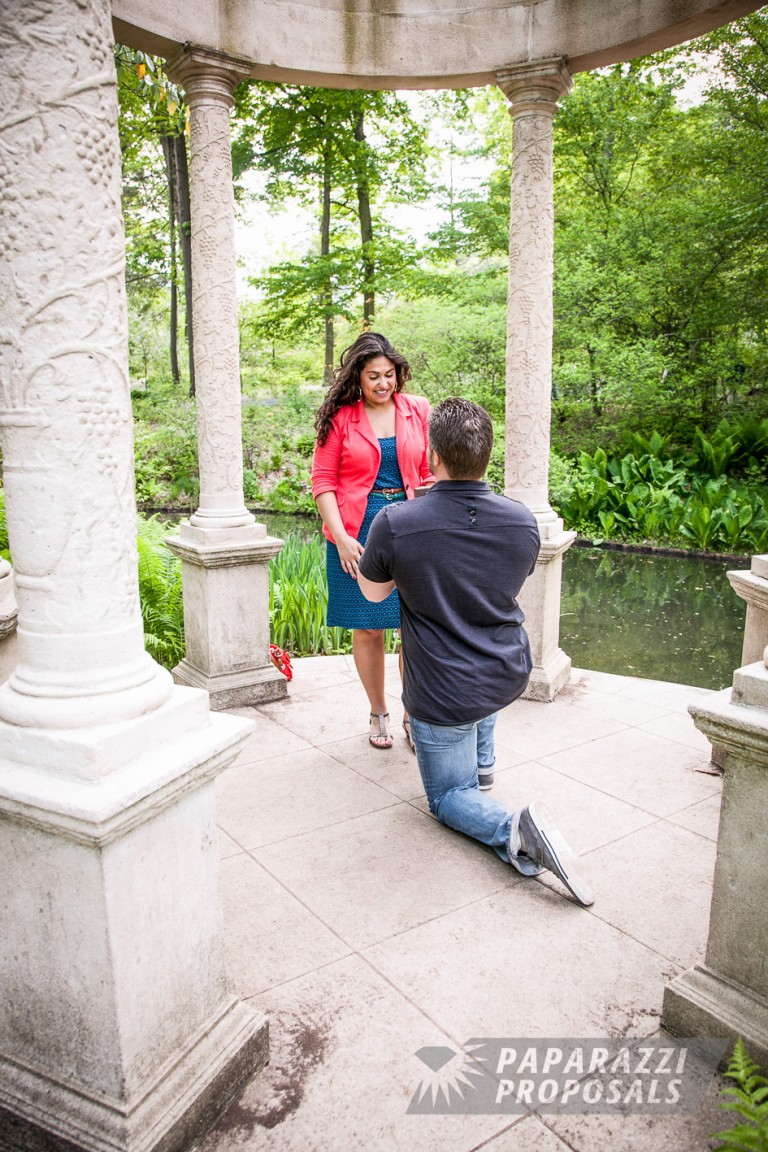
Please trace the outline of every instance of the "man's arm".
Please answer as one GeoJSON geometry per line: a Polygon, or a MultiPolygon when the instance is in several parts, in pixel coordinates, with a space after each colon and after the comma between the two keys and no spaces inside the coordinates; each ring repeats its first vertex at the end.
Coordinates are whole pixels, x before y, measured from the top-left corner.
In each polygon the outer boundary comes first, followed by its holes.
{"type": "Polygon", "coordinates": [[[378,603],[386,599],[395,588],[395,582],[390,576],[392,569],[392,556],[391,537],[387,516],[388,509],[382,509],[374,518],[369,531],[363,553],[358,563],[358,585],[365,598],[371,602],[378,603]]]}
{"type": "Polygon", "coordinates": [[[391,594],[395,587],[394,581],[390,580],[383,583],[375,582],[367,578],[358,570],[358,585],[365,598],[369,601],[376,603],[383,601],[391,594]]]}

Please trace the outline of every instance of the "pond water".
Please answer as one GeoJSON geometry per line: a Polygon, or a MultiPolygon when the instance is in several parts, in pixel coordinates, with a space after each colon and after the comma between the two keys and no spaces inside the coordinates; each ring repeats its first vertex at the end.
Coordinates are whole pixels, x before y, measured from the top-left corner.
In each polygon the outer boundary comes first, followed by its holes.
{"type": "Polygon", "coordinates": [[[718,689],[731,685],[733,670],[740,665],[746,605],[732,589],[725,573],[730,569],[750,567],[748,562],[719,561],[609,551],[595,548],[572,547],[564,556],[560,636],[561,646],[577,667],[718,689]]]}
{"type": "MultiPolygon", "coordinates": [[[[714,561],[683,557],[639,554],[573,546],[564,556],[560,636],[561,646],[576,667],[718,689],[731,685],[733,670],[740,665],[746,605],[734,592],[725,573],[732,568],[749,568],[748,562],[714,561]]],[[[283,537],[290,531],[316,532],[318,522],[310,517],[265,516],[269,533],[283,537]]]]}

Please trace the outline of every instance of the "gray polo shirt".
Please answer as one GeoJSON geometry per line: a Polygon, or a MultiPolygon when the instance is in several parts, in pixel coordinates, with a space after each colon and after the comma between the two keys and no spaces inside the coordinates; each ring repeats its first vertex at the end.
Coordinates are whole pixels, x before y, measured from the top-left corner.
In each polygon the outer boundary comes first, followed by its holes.
{"type": "Polygon", "coordinates": [[[404,669],[403,702],[409,713],[421,720],[442,725],[457,725],[481,719],[516,699],[526,687],[532,665],[523,615],[516,598],[525,579],[533,570],[539,550],[539,534],[534,516],[523,504],[493,493],[485,481],[443,481],[436,483],[425,496],[384,508],[373,521],[359,566],[363,576],[377,583],[394,579],[400,595],[404,669]]]}

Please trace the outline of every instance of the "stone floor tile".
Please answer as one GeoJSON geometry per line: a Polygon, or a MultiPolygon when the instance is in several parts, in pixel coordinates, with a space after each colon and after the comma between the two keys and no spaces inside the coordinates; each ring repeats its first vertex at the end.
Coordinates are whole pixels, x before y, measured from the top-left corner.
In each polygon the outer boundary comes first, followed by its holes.
{"type": "Polygon", "coordinates": [[[545,1124],[575,1152],[705,1152],[712,1147],[709,1139],[712,1133],[731,1127],[735,1121],[733,1115],[719,1108],[719,1090],[725,1083],[722,1077],[714,1076],[712,1087],[706,1094],[697,1112],[670,1116],[634,1114],[620,1115],[578,1115],[543,1118],[545,1124]]]}
{"type": "Polygon", "coordinates": [[[343,688],[345,684],[358,679],[352,658],[343,656],[329,659],[328,657],[318,656],[292,660],[293,677],[288,686],[288,698],[300,696],[330,687],[343,688]]]}
{"type": "Polygon", "coordinates": [[[364,947],[518,882],[520,875],[488,850],[444,827],[409,804],[401,804],[290,841],[254,850],[253,856],[352,947],[364,947]]]}
{"type": "Polygon", "coordinates": [[[653,1035],[657,1029],[665,982],[702,954],[722,780],[695,771],[708,766],[710,756],[684,734],[694,731],[686,703],[709,696],[707,691],[576,669],[566,690],[549,706],[520,700],[504,712],[498,727],[495,797],[513,809],[532,797],[544,801],[578,850],[586,853],[598,898],[590,911],[578,908],[552,876],[527,881],[484,848],[439,825],[427,813],[416,765],[398,726],[402,714],[397,656],[388,656],[386,683],[396,745],[391,752],[376,752],[367,744],[367,703],[350,656],[296,660],[288,699],[241,711],[258,725],[243,758],[217,780],[224,815],[220,841],[225,936],[231,985],[270,1014],[272,1061],[223,1118],[198,1152],[439,1152],[658,1152],[704,1152],[710,1132],[727,1126],[727,1114],[699,1117],[412,1116],[405,1110],[425,1071],[415,1052],[430,1043],[456,1047],[476,1036],[653,1035]],[[240,832],[261,844],[248,853],[241,848],[240,832]]]}
{"type": "Polygon", "coordinates": [[[259,711],[281,727],[317,747],[356,736],[366,741],[369,730],[369,706],[361,683],[357,679],[347,681],[341,686],[335,685],[260,706],[259,711]]]}
{"type": "Polygon", "coordinates": [[[687,714],[688,705],[697,702],[703,702],[714,694],[712,690],[693,687],[681,684],[628,677],[624,679],[620,694],[625,698],[656,704],[670,711],[677,711],[687,714]]]}
{"type": "MultiPolygon", "coordinates": [[[[488,1141],[478,1152],[571,1152],[570,1148],[536,1116],[528,1116],[520,1119],[504,1132],[488,1141]]],[[[589,1152],[600,1152],[596,1148],[589,1152]]]]}
{"type": "MultiPolygon", "coordinates": [[[[708,929],[716,846],[705,838],[664,821],[659,821],[590,853],[585,862],[595,895],[593,914],[682,968],[687,968],[703,961],[708,929]]],[[[555,891],[560,891],[558,881],[549,873],[541,878],[555,891]]]]}
{"type": "MultiPolygon", "coordinates": [[[[414,1053],[426,1045],[451,1046],[451,1037],[439,1029],[358,957],[349,957],[259,996],[253,1003],[270,1017],[270,1063],[246,1088],[199,1146],[198,1152],[431,1152],[469,1152],[483,1145],[510,1122],[504,1116],[408,1115],[407,1108],[423,1077],[424,1066],[414,1053]]],[[[555,1152],[554,1148],[542,1147],[541,1152],[555,1152]]]]}
{"type": "Polygon", "coordinates": [[[409,748],[402,727],[392,726],[393,746],[390,750],[375,749],[366,741],[362,743],[359,738],[324,745],[323,750],[327,755],[344,764],[399,799],[406,800],[423,795],[423,789],[415,755],[409,748]]]}
{"type": "Polygon", "coordinates": [[[221,863],[221,881],[227,973],[230,988],[238,996],[247,998],[349,954],[349,948],[341,941],[248,855],[244,853],[221,863]]]}
{"type": "Polygon", "coordinates": [[[544,702],[518,700],[499,713],[495,733],[495,740],[497,745],[510,749],[525,759],[537,759],[573,746],[587,744],[591,741],[621,730],[622,725],[615,721],[580,708],[574,704],[564,702],[557,706],[544,702]]]}
{"type": "Polygon", "coordinates": [[[692,718],[688,713],[672,712],[662,717],[640,724],[642,730],[685,745],[701,752],[707,759],[711,758],[712,747],[709,740],[695,725],[692,718]]]}
{"type": "Polygon", "coordinates": [[[217,820],[220,826],[245,849],[291,839],[306,832],[329,826],[396,803],[396,798],[359,774],[340,764],[321,749],[311,749],[284,757],[238,766],[221,776],[217,782],[217,820]]]}
{"type": "Polygon", "coordinates": [[[658,816],[666,816],[718,792],[720,786],[717,778],[695,771],[708,765],[707,757],[700,752],[666,740],[637,728],[629,728],[586,744],[540,758],[547,766],[658,816]]]}
{"type": "Polygon", "coordinates": [[[721,801],[721,794],[718,790],[718,793],[675,813],[667,817],[668,822],[678,825],[716,842],[718,837],[721,801]]]}
{"type": "Polygon", "coordinates": [[[535,879],[527,879],[512,887],[364,950],[365,958],[439,1025],[464,1042],[474,1037],[534,1037],[650,1035],[657,1029],[665,982],[679,973],[678,967],[535,879]]]}
{"type": "Polygon", "coordinates": [[[225,859],[243,852],[242,847],[233,841],[231,837],[226,834],[220,827],[218,830],[219,850],[220,859],[225,859]]]}
{"type": "Polygon", "coordinates": [[[255,724],[255,729],[248,738],[234,765],[257,761],[284,753],[291,753],[312,748],[312,743],[303,739],[271,719],[259,709],[236,709],[236,714],[244,715],[253,720],[255,724]]]}
{"type": "Polygon", "coordinates": [[[607,694],[613,694],[622,691],[626,684],[626,677],[600,671],[572,667],[568,687],[581,686],[607,694]]]}
{"type": "Polygon", "coordinates": [[[518,810],[535,799],[544,803],[573,848],[577,853],[584,853],[627,834],[654,821],[657,817],[535,761],[529,761],[496,773],[494,788],[489,794],[512,811],[518,810]]]}
{"type": "Polygon", "coordinates": [[[620,691],[606,691],[596,690],[592,685],[577,683],[568,685],[558,697],[559,703],[562,694],[567,694],[566,698],[581,710],[600,715],[626,726],[637,726],[669,715],[669,710],[660,705],[631,699],[622,695],[620,691]]]}

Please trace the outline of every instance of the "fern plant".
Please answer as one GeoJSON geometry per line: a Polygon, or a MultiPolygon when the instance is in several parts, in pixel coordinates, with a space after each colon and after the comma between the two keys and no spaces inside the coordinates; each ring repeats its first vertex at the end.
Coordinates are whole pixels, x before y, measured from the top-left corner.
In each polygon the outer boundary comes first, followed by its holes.
{"type": "Polygon", "coordinates": [[[164,542],[170,528],[155,517],[145,518],[139,515],[137,523],[137,535],[139,590],[144,630],[145,648],[156,661],[167,668],[173,668],[183,657],[185,652],[181,568],[180,561],[169,552],[164,542]]]}
{"type": "Polygon", "coordinates": [[[750,1059],[741,1037],[739,1037],[725,1074],[736,1086],[723,1088],[722,1096],[730,1099],[720,1101],[720,1107],[725,1110],[735,1112],[743,1121],[732,1128],[712,1135],[711,1139],[721,1141],[715,1148],[715,1152],[768,1152],[768,1079],[762,1075],[757,1064],[750,1059]]]}

